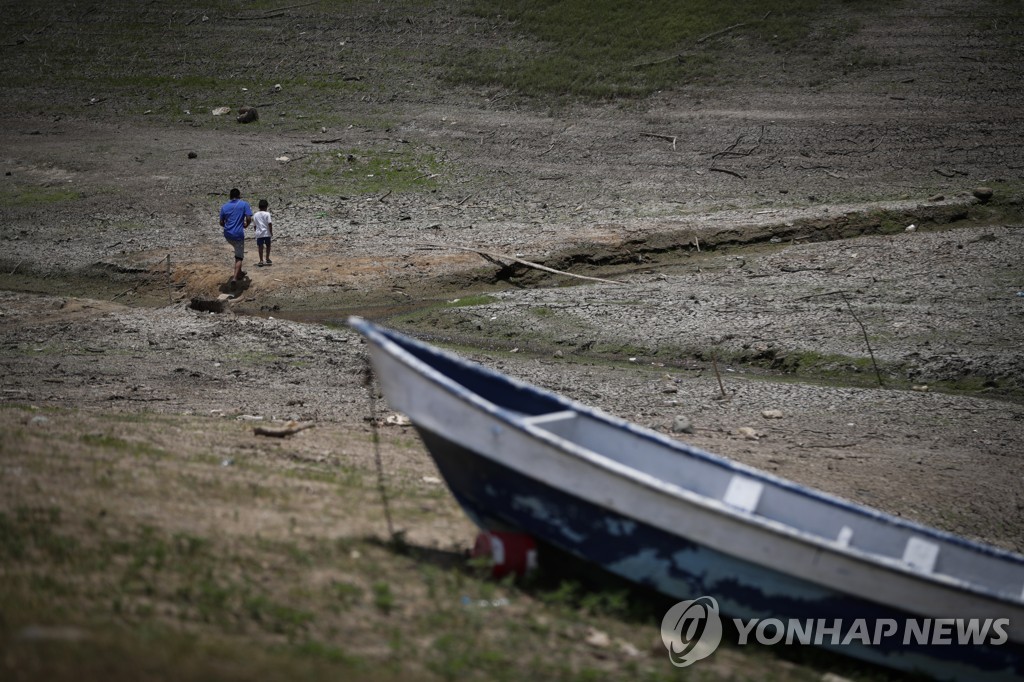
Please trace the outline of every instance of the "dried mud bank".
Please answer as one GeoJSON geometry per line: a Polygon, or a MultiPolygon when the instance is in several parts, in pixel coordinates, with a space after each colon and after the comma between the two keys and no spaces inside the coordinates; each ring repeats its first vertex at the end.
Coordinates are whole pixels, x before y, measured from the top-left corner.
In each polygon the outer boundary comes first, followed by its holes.
{"type": "Polygon", "coordinates": [[[1019,261],[1024,252],[1024,230],[1018,227],[968,227],[928,232],[916,231],[813,243],[768,244],[761,248],[696,253],[691,244],[688,257],[641,266],[618,285],[596,285],[493,292],[485,305],[449,306],[402,316],[395,321],[403,327],[461,343],[585,358],[658,363],[678,367],[706,363],[713,354],[739,368],[859,385],[922,386],[1021,397],[1023,370],[1017,344],[1024,327],[1019,261]]]}

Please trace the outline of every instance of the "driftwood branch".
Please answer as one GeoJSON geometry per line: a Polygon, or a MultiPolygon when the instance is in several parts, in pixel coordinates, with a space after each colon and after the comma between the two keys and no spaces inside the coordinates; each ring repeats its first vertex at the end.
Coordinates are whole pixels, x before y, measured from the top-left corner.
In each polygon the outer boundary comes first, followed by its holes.
{"type": "Polygon", "coordinates": [[[717,172],[726,174],[731,175],[737,178],[741,179],[745,179],[745,176],[741,175],[741,174],[731,170],[716,167],[712,167],[708,169],[713,172],[717,172]]]}
{"type": "Polygon", "coordinates": [[[672,148],[674,150],[676,150],[677,137],[675,136],[666,135],[654,133],[641,132],[640,135],[643,136],[656,138],[665,140],[671,142],[672,148]]]}
{"type": "MultiPolygon", "coordinates": [[[[747,25],[747,22],[741,22],[708,34],[696,40],[694,45],[700,45],[711,39],[725,34],[736,29],[747,25]]],[[[659,65],[674,60],[683,61],[687,55],[684,53],[678,53],[664,58],[648,62],[637,63],[633,65],[633,68],[639,68],[659,65]]],[[[767,18],[770,13],[769,11],[762,20],[767,18]]]]}
{"type": "Polygon", "coordinates": [[[315,426],[314,422],[299,423],[292,421],[281,427],[261,426],[254,427],[254,434],[271,437],[283,438],[315,426]]]}
{"type": "Polygon", "coordinates": [[[621,285],[624,283],[618,281],[581,275],[563,271],[508,255],[470,247],[425,243],[421,245],[428,248],[452,249],[476,253],[491,262],[497,260],[512,261],[528,267],[555,274],[562,275],[583,280],[599,282],[609,284],[621,285]]]}
{"type": "Polygon", "coordinates": [[[840,292],[840,294],[846,304],[849,311],[860,328],[875,371],[879,386],[884,386],[884,382],[876,361],[866,328],[854,310],[846,292],[840,292]]]}
{"type": "Polygon", "coordinates": [[[696,44],[701,44],[712,38],[719,36],[746,25],[746,22],[741,22],[706,35],[700,38],[696,42],[696,44]]]}

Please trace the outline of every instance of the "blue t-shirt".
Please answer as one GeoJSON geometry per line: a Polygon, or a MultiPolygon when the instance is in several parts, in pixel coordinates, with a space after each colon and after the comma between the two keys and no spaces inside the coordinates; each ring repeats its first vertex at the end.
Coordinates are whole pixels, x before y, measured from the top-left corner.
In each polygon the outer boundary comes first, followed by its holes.
{"type": "Polygon", "coordinates": [[[239,199],[232,199],[220,208],[220,218],[223,223],[225,238],[234,241],[240,241],[245,239],[245,218],[253,215],[250,205],[246,201],[239,199]]]}

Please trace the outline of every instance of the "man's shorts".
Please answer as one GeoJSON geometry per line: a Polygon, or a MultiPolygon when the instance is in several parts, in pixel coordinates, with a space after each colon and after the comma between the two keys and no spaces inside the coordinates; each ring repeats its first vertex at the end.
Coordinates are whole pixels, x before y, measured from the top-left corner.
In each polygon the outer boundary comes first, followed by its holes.
{"type": "Polygon", "coordinates": [[[244,257],[244,240],[234,240],[226,239],[227,242],[233,246],[234,250],[234,254],[235,260],[241,261],[244,257]]]}
{"type": "Polygon", "coordinates": [[[271,242],[271,237],[258,237],[256,240],[258,246],[268,246],[271,242]]]}

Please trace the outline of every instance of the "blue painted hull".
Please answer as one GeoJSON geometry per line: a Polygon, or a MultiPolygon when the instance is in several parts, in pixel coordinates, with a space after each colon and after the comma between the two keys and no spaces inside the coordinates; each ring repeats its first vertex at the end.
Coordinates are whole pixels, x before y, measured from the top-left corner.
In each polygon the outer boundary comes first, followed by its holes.
{"type": "MultiPolygon", "coordinates": [[[[916,616],[882,604],[861,599],[713,550],[592,503],[482,457],[437,434],[419,428],[421,436],[460,505],[481,528],[493,530],[514,529],[527,533],[545,543],[637,584],[646,586],[674,599],[685,600],[708,594],[718,600],[723,614],[733,618],[841,620],[847,623],[863,618],[873,633],[876,619],[893,619],[904,622],[916,616]]],[[[930,646],[885,640],[876,645],[847,644],[821,645],[827,649],[892,668],[921,672],[940,679],[1016,680],[1024,678],[1024,650],[1019,644],[930,646]]]]}

